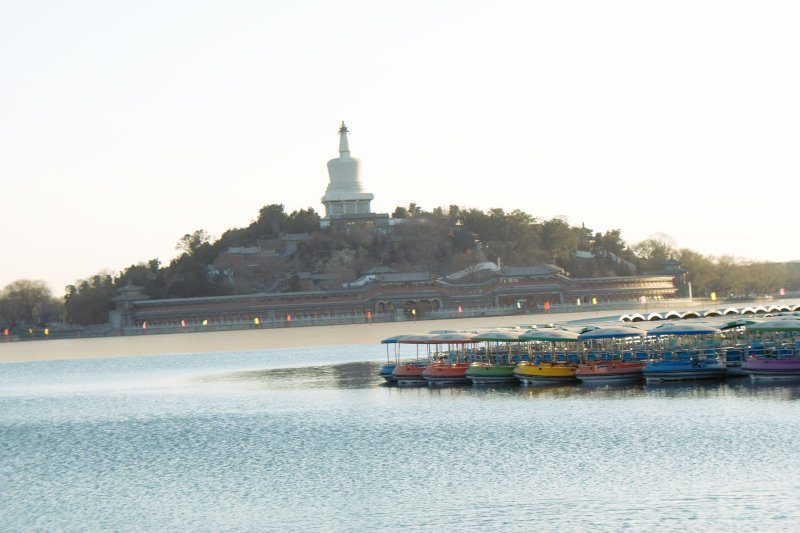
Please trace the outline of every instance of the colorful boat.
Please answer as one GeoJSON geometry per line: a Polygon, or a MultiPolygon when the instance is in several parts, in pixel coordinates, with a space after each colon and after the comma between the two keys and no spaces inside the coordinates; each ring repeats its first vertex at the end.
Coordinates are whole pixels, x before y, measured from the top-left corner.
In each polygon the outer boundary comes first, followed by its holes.
{"type": "Polygon", "coordinates": [[[603,385],[607,384],[634,383],[642,380],[643,376],[642,371],[646,363],[645,361],[601,361],[591,364],[586,364],[580,365],[576,371],[576,378],[585,383],[603,385]]]}
{"type": "Polygon", "coordinates": [[[610,354],[609,358],[590,361],[580,365],[576,371],[576,377],[584,383],[603,385],[608,384],[633,383],[642,380],[642,370],[647,361],[637,360],[633,357],[634,347],[630,341],[635,340],[641,340],[646,333],[645,331],[632,326],[610,326],[590,329],[580,334],[578,339],[605,353],[610,354]],[[616,359],[614,354],[619,354],[616,359]],[[630,359],[625,358],[629,355],[630,359]]]}
{"type": "Polygon", "coordinates": [[[720,354],[723,363],[726,365],[728,377],[738,377],[747,376],[742,367],[747,357],[747,344],[741,337],[745,334],[747,326],[758,322],[755,320],[744,318],[738,318],[730,320],[726,320],[714,325],[723,331],[725,335],[727,345],[722,349],[720,354]]]}
{"type": "Polygon", "coordinates": [[[430,339],[434,335],[426,334],[420,334],[418,335],[405,335],[401,336],[395,340],[395,344],[408,344],[415,345],[417,349],[416,360],[404,362],[397,361],[392,372],[393,382],[400,386],[420,386],[428,384],[423,373],[429,364],[430,354],[430,349],[426,350],[425,358],[420,358],[419,350],[421,345],[427,345],[430,339]]]}
{"type": "Polygon", "coordinates": [[[453,332],[434,335],[428,340],[428,344],[434,347],[433,359],[438,361],[427,365],[422,374],[429,386],[468,384],[469,380],[466,375],[470,365],[467,361],[467,346],[474,343],[473,339],[476,334],[472,332],[453,332]]]}
{"type": "Polygon", "coordinates": [[[423,372],[423,376],[429,386],[449,385],[468,384],[470,380],[465,374],[471,365],[465,362],[446,363],[435,363],[428,366],[423,372]]]}
{"type": "Polygon", "coordinates": [[[549,353],[539,354],[530,353],[528,361],[522,361],[515,366],[514,374],[523,385],[534,385],[577,382],[575,375],[579,359],[577,352],[559,354],[564,357],[560,359],[555,345],[564,343],[578,345],[578,332],[555,328],[544,328],[542,329],[532,329],[520,335],[520,340],[526,341],[550,343],[551,347],[549,353]]]}
{"type": "Polygon", "coordinates": [[[800,380],[800,358],[795,357],[793,358],[751,358],[742,365],[742,371],[749,376],[752,381],[757,381],[800,380]]]}
{"type": "Polygon", "coordinates": [[[516,364],[512,362],[513,345],[521,342],[519,338],[521,332],[512,329],[493,330],[477,335],[472,339],[476,342],[487,342],[484,360],[472,362],[465,376],[475,385],[519,384],[519,379],[513,374],[516,364]],[[499,345],[503,349],[496,349],[499,345]]]}
{"type": "Polygon", "coordinates": [[[800,380],[800,353],[797,336],[800,331],[800,320],[793,316],[789,316],[784,318],[767,321],[746,326],[748,334],[754,333],[768,338],[758,341],[767,341],[760,350],[742,365],[742,371],[748,375],[754,381],[800,380]]]}
{"type": "Polygon", "coordinates": [[[397,379],[393,372],[398,363],[399,357],[399,353],[397,347],[397,341],[404,336],[402,335],[399,335],[390,337],[381,341],[382,344],[386,344],[386,355],[387,359],[385,365],[384,363],[379,371],[379,376],[383,378],[388,383],[396,383],[397,379]],[[390,356],[389,345],[393,345],[395,348],[393,358],[390,356]]]}
{"type": "Polygon", "coordinates": [[[670,336],[674,339],[692,339],[695,343],[687,342],[673,346],[670,351],[662,352],[662,359],[649,361],[642,370],[646,382],[657,382],[714,379],[724,378],[728,372],[726,365],[717,357],[715,349],[705,349],[703,341],[712,339],[721,333],[721,329],[702,323],[670,323],[662,324],[648,331],[648,336],[670,336]]]}
{"type": "Polygon", "coordinates": [[[503,363],[495,363],[497,364],[476,362],[470,364],[469,368],[466,373],[466,377],[475,385],[501,384],[519,384],[519,379],[514,375],[516,363],[507,364],[503,363]]]}
{"type": "Polygon", "coordinates": [[[688,360],[658,360],[648,362],[641,371],[647,383],[654,382],[717,379],[724,378],[728,372],[727,368],[716,356],[702,357],[693,354],[688,360]]]}

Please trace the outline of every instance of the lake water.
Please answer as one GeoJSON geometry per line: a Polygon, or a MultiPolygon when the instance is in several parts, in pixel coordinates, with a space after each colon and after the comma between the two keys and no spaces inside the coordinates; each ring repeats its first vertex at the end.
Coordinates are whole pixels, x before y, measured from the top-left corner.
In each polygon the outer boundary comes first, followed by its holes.
{"type": "Polygon", "coordinates": [[[403,388],[384,386],[376,375],[382,359],[380,346],[349,346],[311,349],[24,363],[0,365],[0,531],[798,531],[800,520],[800,385],[752,385],[745,378],[719,383],[619,387],[403,388]]]}

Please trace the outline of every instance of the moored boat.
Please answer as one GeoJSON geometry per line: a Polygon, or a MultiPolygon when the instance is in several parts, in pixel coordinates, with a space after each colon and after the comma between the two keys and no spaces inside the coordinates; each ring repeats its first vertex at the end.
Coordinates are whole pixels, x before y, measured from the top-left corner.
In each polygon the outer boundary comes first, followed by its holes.
{"type": "Polygon", "coordinates": [[[419,363],[404,363],[395,366],[392,373],[393,373],[394,382],[400,386],[426,385],[427,383],[423,373],[427,367],[427,364],[419,363]]]}
{"type": "Polygon", "coordinates": [[[576,377],[583,382],[589,384],[608,384],[633,383],[642,380],[642,370],[645,364],[644,360],[634,360],[632,340],[640,341],[645,334],[643,330],[630,326],[611,326],[591,329],[580,334],[579,339],[601,349],[610,355],[610,359],[601,359],[587,362],[579,366],[576,372],[576,377]],[[630,356],[630,359],[625,359],[626,355],[630,356]]]}
{"type": "Polygon", "coordinates": [[[521,331],[509,329],[495,329],[477,335],[472,339],[476,342],[487,342],[484,360],[471,362],[465,376],[475,385],[519,384],[519,379],[513,374],[516,364],[512,362],[512,355],[520,343],[520,335],[521,331]]]}
{"type": "Polygon", "coordinates": [[[518,379],[514,374],[516,364],[475,362],[471,364],[466,372],[466,376],[474,385],[499,384],[510,384],[519,383],[518,379]]]}
{"type": "Polygon", "coordinates": [[[445,385],[466,384],[470,382],[466,375],[467,371],[470,367],[469,363],[463,362],[457,362],[455,363],[435,363],[428,366],[423,372],[423,376],[429,386],[445,385]]]}
{"type": "Polygon", "coordinates": [[[397,344],[411,344],[416,345],[417,351],[415,360],[406,362],[396,361],[392,373],[392,381],[399,386],[417,386],[426,385],[427,383],[423,374],[429,363],[430,355],[430,350],[426,349],[426,358],[420,359],[419,348],[422,345],[427,345],[429,341],[433,336],[429,334],[419,334],[417,335],[402,335],[393,340],[397,344]]]}
{"type": "Polygon", "coordinates": [[[727,374],[727,367],[720,360],[713,356],[707,357],[702,357],[694,355],[687,360],[653,360],[648,362],[641,371],[647,382],[683,381],[688,380],[719,379],[724,378],[727,374]]]}
{"type": "Polygon", "coordinates": [[[474,343],[475,332],[450,332],[431,336],[427,343],[434,347],[433,359],[438,361],[429,365],[423,372],[423,376],[429,386],[466,384],[470,383],[466,373],[470,366],[467,360],[467,346],[474,343]]]}
{"type": "Polygon", "coordinates": [[[717,357],[715,349],[711,348],[706,349],[704,341],[708,340],[714,343],[714,338],[721,333],[721,329],[702,323],[665,323],[648,331],[648,336],[661,337],[668,340],[672,343],[671,350],[663,352],[661,358],[648,361],[642,370],[643,376],[647,382],[654,382],[717,379],[724,378],[728,372],[726,365],[717,357]],[[690,339],[678,344],[677,339],[690,339]]]}
{"type": "Polygon", "coordinates": [[[397,380],[393,373],[394,370],[398,363],[399,357],[399,353],[397,347],[397,341],[403,337],[403,335],[398,335],[381,340],[381,343],[386,345],[386,355],[387,359],[385,364],[383,364],[379,371],[379,376],[383,378],[388,383],[396,383],[397,380]],[[393,345],[395,348],[393,358],[390,356],[389,345],[393,345]]]}
{"type": "Polygon", "coordinates": [[[535,385],[577,382],[575,375],[578,365],[566,363],[555,363],[548,361],[524,361],[515,366],[514,374],[520,381],[524,385],[535,385]]]}
{"type": "Polygon", "coordinates": [[[762,343],[758,350],[751,350],[754,354],[741,367],[742,371],[748,375],[752,381],[771,381],[800,380],[800,353],[797,336],[800,331],[800,320],[793,316],[789,316],[785,318],[767,321],[746,326],[748,332],[768,336],[768,339],[759,339],[759,344],[763,340],[767,340],[766,349],[762,343]]]}
{"type": "Polygon", "coordinates": [[[551,348],[548,353],[529,354],[529,360],[522,361],[514,368],[514,374],[523,385],[535,385],[577,382],[575,375],[579,360],[577,352],[567,353],[556,353],[556,344],[567,344],[578,345],[578,332],[555,328],[544,328],[542,329],[532,329],[519,336],[521,340],[543,343],[550,343],[551,348]]]}
{"type": "Polygon", "coordinates": [[[800,380],[800,358],[751,358],[742,365],[742,371],[749,376],[752,381],[767,381],[800,380]]]}
{"type": "Polygon", "coordinates": [[[603,384],[634,383],[641,380],[643,376],[642,371],[646,363],[643,361],[603,361],[592,364],[588,364],[580,365],[576,371],[576,378],[585,383],[592,384],[603,384]]]}

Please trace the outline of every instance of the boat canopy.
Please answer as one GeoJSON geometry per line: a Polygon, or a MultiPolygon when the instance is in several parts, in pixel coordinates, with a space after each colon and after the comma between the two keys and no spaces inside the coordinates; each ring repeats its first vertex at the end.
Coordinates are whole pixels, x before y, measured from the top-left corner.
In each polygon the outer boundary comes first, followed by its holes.
{"type": "Polygon", "coordinates": [[[561,329],[550,328],[546,329],[530,330],[520,335],[519,338],[522,341],[535,341],[558,342],[575,342],[579,340],[579,335],[577,332],[561,329]]]}
{"type": "Polygon", "coordinates": [[[432,339],[436,335],[428,334],[412,334],[408,335],[402,335],[394,342],[401,344],[430,344],[432,339]]]}
{"type": "Polygon", "coordinates": [[[601,327],[584,332],[579,335],[579,340],[603,339],[614,338],[620,338],[640,336],[640,337],[645,335],[647,331],[631,326],[610,326],[608,327],[601,327]]]}
{"type": "Polygon", "coordinates": [[[493,330],[477,334],[472,339],[473,342],[519,342],[520,340],[521,331],[502,330],[493,330]]]}
{"type": "Polygon", "coordinates": [[[746,326],[747,331],[768,332],[800,332],[800,320],[795,317],[784,317],[786,318],[766,321],[751,324],[746,326]]]}
{"type": "Polygon", "coordinates": [[[746,318],[738,318],[730,320],[721,322],[718,327],[723,330],[730,329],[743,326],[748,326],[756,323],[756,320],[750,320],[746,318]]]}
{"type": "Polygon", "coordinates": [[[452,333],[446,333],[431,335],[427,342],[430,344],[467,344],[476,342],[474,338],[475,338],[477,334],[472,332],[454,332],[452,333]]]}
{"type": "Polygon", "coordinates": [[[689,323],[680,323],[671,322],[662,324],[650,330],[646,333],[650,336],[669,335],[707,335],[721,333],[720,329],[707,324],[689,323]]]}
{"type": "Polygon", "coordinates": [[[382,340],[381,341],[382,344],[394,344],[398,343],[401,338],[409,336],[407,335],[396,335],[382,340]]]}

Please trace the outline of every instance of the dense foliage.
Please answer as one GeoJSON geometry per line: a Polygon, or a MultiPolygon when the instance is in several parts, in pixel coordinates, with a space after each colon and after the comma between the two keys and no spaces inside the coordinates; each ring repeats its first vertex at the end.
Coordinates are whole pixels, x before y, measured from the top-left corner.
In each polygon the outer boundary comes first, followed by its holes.
{"type": "Polygon", "coordinates": [[[257,292],[308,290],[309,276],[323,281],[317,287],[338,287],[378,267],[443,275],[463,269],[482,261],[492,261],[503,266],[557,265],[574,277],[598,277],[658,273],[670,257],[681,262],[696,297],[711,295],[746,297],[800,289],[800,263],[743,262],[728,256],[715,258],[677,247],[668,236],[658,235],[629,247],[618,230],[596,233],[582,225],[574,226],[561,217],[542,221],[523,211],[465,209],[455,205],[426,211],[414,203],[394,209],[391,230],[359,226],[320,228],[320,217],[312,207],[286,214],[283,204],[265,205],[250,226],[228,230],[216,241],[203,229],[182,236],[175,248],[181,253],[165,267],[156,259],[130,266],[115,277],[109,273],[97,274],[68,287],[61,307],[43,283],[23,280],[11,284],[0,293],[0,324],[47,322],[65,316],[68,322],[81,325],[106,322],[115,290],[129,283],[142,287],[151,298],[176,298],[257,292]]]}
{"type": "Polygon", "coordinates": [[[60,320],[63,316],[63,306],[59,300],[55,299],[47,285],[43,281],[33,280],[17,280],[8,285],[0,291],[0,325],[3,329],[34,325],[43,326],[49,322],[60,320]]]}

